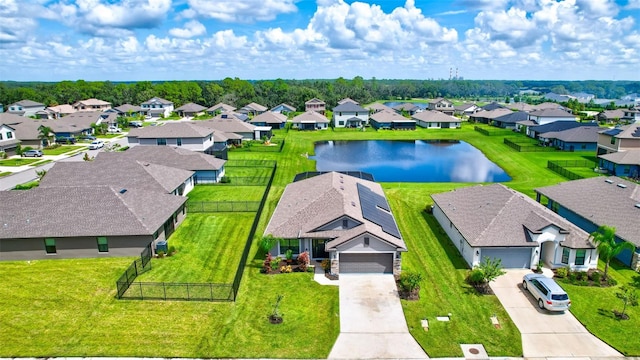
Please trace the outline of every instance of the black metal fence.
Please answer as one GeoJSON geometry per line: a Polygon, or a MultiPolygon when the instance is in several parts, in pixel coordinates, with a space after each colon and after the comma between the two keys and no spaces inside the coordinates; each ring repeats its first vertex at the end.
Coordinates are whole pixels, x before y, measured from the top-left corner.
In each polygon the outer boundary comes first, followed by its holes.
{"type": "Polygon", "coordinates": [[[234,301],[234,293],[232,290],[232,284],[200,283],[176,283],[154,282],[136,282],[131,284],[125,296],[127,299],[144,300],[157,300],[210,301],[234,301]]]}
{"type": "Polygon", "coordinates": [[[151,260],[152,254],[151,247],[151,243],[144,249],[141,253],[140,257],[134,261],[132,263],[116,282],[117,288],[117,298],[123,298],[133,282],[137,277],[139,275],[151,269],[151,260]]]}
{"type": "Polygon", "coordinates": [[[242,147],[234,148],[230,151],[237,152],[244,152],[242,151],[251,152],[281,152],[285,144],[285,140],[283,139],[275,143],[268,145],[260,143],[246,142],[242,147]]]}
{"type": "Polygon", "coordinates": [[[504,138],[503,143],[510,147],[519,152],[552,152],[556,150],[552,147],[548,147],[540,145],[532,139],[531,141],[516,142],[508,138],[504,138]]]}
{"type": "Polygon", "coordinates": [[[592,161],[586,160],[565,160],[563,161],[548,161],[547,167],[551,170],[566,178],[570,180],[575,180],[582,179],[585,177],[567,169],[568,168],[586,168],[595,169],[596,163],[592,161]]]}
{"type": "Polygon", "coordinates": [[[239,159],[234,160],[229,160],[225,165],[225,167],[266,167],[273,168],[276,164],[276,160],[259,160],[239,159]]]}
{"type": "Polygon", "coordinates": [[[259,208],[260,202],[258,201],[187,201],[187,211],[190,213],[204,213],[227,212],[257,212],[259,208]]]}

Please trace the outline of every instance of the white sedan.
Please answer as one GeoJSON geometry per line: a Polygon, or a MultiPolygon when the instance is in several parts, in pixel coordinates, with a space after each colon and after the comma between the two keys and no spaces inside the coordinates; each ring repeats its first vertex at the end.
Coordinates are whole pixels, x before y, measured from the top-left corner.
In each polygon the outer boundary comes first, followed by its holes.
{"type": "Polygon", "coordinates": [[[94,140],[94,141],[90,143],[89,148],[90,150],[94,150],[102,148],[104,146],[104,142],[101,140],[94,140]]]}

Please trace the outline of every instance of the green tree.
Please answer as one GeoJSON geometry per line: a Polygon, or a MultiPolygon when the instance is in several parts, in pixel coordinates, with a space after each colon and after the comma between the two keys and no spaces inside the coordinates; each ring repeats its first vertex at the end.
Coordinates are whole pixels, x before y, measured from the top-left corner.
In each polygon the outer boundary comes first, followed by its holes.
{"type": "Polygon", "coordinates": [[[621,319],[628,319],[629,317],[625,314],[627,305],[634,306],[638,306],[638,297],[637,292],[633,289],[627,286],[622,286],[619,292],[616,293],[616,296],[623,301],[623,308],[622,312],[615,314],[621,319]]]}
{"type": "Polygon", "coordinates": [[[38,130],[39,132],[38,137],[42,142],[44,146],[49,146],[53,138],[54,134],[50,127],[44,126],[40,126],[38,130]]]}
{"type": "Polygon", "coordinates": [[[497,258],[496,259],[492,259],[488,257],[484,257],[483,261],[478,265],[478,269],[483,273],[484,280],[487,284],[494,280],[498,277],[506,273],[503,268],[501,263],[501,259],[497,258]]]}
{"type": "Polygon", "coordinates": [[[635,251],[635,246],[629,242],[623,241],[618,242],[615,238],[616,228],[606,225],[602,225],[594,232],[590,234],[590,239],[592,239],[596,246],[600,257],[605,263],[605,270],[603,276],[603,280],[607,279],[610,260],[626,249],[631,251],[635,251]]]}

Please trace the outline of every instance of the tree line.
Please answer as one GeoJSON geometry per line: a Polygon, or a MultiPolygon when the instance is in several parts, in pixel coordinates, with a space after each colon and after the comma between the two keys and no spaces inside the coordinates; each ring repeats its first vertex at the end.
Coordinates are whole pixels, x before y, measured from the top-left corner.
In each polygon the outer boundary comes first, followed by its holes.
{"type": "MultiPolygon", "coordinates": [[[[520,90],[527,89],[536,91],[542,94],[552,91],[561,94],[572,92],[585,92],[594,94],[599,98],[617,99],[629,93],[640,93],[640,81],[521,81],[499,80],[414,80],[364,79],[358,75],[352,79],[312,80],[265,80],[253,81],[230,77],[219,81],[157,81],[125,82],[93,81],[29,82],[0,82],[0,103],[6,105],[25,99],[40,102],[48,106],[71,104],[83,99],[94,98],[110,102],[114,106],[125,104],[137,105],[154,97],[160,97],[173,102],[176,107],[192,102],[207,106],[222,102],[239,108],[251,102],[255,102],[271,108],[285,102],[300,110],[304,109],[304,102],[314,97],[324,100],[329,108],[335,106],[339,100],[347,97],[365,104],[381,99],[391,99],[402,100],[414,98],[431,98],[444,97],[453,99],[484,100],[502,100],[506,97],[517,96],[520,90]]],[[[521,100],[528,100],[525,95],[521,100]]]]}

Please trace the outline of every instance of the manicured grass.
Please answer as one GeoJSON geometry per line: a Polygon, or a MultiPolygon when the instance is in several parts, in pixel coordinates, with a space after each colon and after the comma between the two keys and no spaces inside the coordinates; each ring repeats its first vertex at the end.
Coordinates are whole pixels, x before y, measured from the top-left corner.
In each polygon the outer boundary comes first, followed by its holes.
{"type": "Polygon", "coordinates": [[[9,175],[13,173],[11,172],[0,172],[0,177],[8,176],[9,175]]]}
{"type": "Polygon", "coordinates": [[[21,166],[28,165],[32,164],[41,160],[40,158],[11,158],[13,159],[8,159],[0,160],[0,166],[21,166]]]}
{"type": "Polygon", "coordinates": [[[194,189],[187,194],[190,201],[260,201],[263,195],[265,188],[264,186],[236,186],[232,184],[212,184],[210,185],[205,184],[195,186],[194,189]]]}
{"type": "MultiPolygon", "coordinates": [[[[615,348],[626,356],[638,356],[640,352],[640,342],[638,338],[638,330],[640,326],[640,307],[627,306],[625,313],[630,316],[630,320],[620,320],[615,317],[613,310],[621,311],[624,303],[615,296],[622,285],[630,285],[640,296],[640,274],[628,268],[617,262],[612,262],[609,272],[609,276],[617,281],[619,285],[612,287],[591,287],[572,285],[559,280],[561,285],[569,295],[572,301],[571,311],[587,328],[592,333],[615,348]]],[[[604,270],[604,264],[601,260],[599,269],[604,270]]]]}
{"type": "Polygon", "coordinates": [[[97,135],[95,136],[99,139],[105,139],[103,138],[109,139],[118,137],[124,135],[121,133],[106,133],[108,134],[97,135]]]}
{"type": "Polygon", "coordinates": [[[236,271],[255,213],[196,213],[188,215],[184,222],[170,237],[168,244],[176,248],[177,253],[169,257],[152,259],[152,270],[140,276],[137,281],[170,282],[214,283],[229,283],[233,282],[236,271]]]}
{"type": "Polygon", "coordinates": [[[58,155],[62,154],[76,150],[82,149],[86,149],[87,148],[83,146],[63,145],[56,148],[50,149],[43,149],[43,154],[46,155],[58,155]]]}

